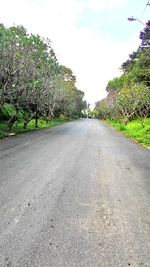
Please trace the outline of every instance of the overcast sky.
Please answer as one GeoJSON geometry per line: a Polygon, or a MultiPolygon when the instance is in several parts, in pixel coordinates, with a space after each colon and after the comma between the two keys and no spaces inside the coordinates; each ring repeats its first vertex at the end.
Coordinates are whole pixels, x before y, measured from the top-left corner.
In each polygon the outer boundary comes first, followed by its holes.
{"type": "Polygon", "coordinates": [[[140,43],[139,37],[139,32],[143,29],[143,25],[137,21],[133,22],[128,22],[127,17],[133,16],[139,19],[144,23],[147,21],[150,14],[150,5],[144,10],[148,1],[144,0],[0,0],[0,22],[7,26],[22,24],[28,31],[51,39],[54,50],[60,63],[72,69],[77,78],[77,88],[85,92],[86,99],[92,104],[98,100],[104,98],[106,94],[105,89],[108,81],[120,74],[119,68],[123,62],[127,60],[128,56],[132,51],[137,49],[140,43]]]}

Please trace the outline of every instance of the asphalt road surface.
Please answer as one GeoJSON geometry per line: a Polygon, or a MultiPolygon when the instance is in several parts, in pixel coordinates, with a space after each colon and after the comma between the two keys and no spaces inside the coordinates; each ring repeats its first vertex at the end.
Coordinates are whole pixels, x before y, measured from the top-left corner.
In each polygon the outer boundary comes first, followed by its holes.
{"type": "Polygon", "coordinates": [[[48,129],[20,135],[0,142],[0,266],[13,267],[23,267],[27,266],[40,267],[123,267],[129,266],[133,267],[150,267],[150,151],[138,145],[102,122],[95,120],[81,119],[81,120],[68,123],[48,129]]]}

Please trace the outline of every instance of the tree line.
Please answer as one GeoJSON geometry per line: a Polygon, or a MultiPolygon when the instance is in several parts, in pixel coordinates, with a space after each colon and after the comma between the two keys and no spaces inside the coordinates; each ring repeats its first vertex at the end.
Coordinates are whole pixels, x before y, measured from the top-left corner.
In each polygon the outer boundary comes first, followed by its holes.
{"type": "Polygon", "coordinates": [[[35,120],[35,126],[38,127],[38,120],[41,115],[46,119],[49,120],[61,114],[65,117],[70,118],[75,118],[81,115],[81,111],[85,108],[86,103],[83,99],[84,93],[76,88],[76,78],[71,69],[59,64],[49,39],[45,39],[37,35],[27,33],[26,29],[22,26],[15,26],[6,28],[3,24],[0,24],[0,113],[1,119],[4,119],[4,113],[8,120],[8,131],[10,131],[13,125],[18,119],[20,116],[23,121],[23,127],[26,128],[29,122],[34,118],[35,120]]]}
{"type": "Polygon", "coordinates": [[[108,94],[106,98],[97,102],[95,106],[95,112],[99,118],[107,119],[116,119],[126,124],[129,121],[138,117],[141,121],[143,127],[145,119],[150,116],[150,21],[148,21],[145,26],[145,28],[141,31],[139,36],[141,43],[139,47],[136,51],[129,55],[129,58],[123,63],[121,67],[122,75],[113,79],[109,81],[106,87],[108,94]]]}

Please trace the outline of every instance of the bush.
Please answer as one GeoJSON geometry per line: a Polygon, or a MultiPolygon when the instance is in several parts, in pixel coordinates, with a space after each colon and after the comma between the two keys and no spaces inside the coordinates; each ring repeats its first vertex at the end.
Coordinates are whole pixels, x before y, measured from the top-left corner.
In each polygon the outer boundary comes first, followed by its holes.
{"type": "Polygon", "coordinates": [[[59,117],[60,120],[63,121],[68,119],[64,114],[60,114],[59,117]]]}
{"type": "Polygon", "coordinates": [[[107,122],[119,130],[122,131],[128,136],[136,140],[139,143],[148,146],[150,145],[150,118],[147,118],[145,121],[145,127],[142,127],[140,120],[134,120],[127,123],[127,125],[124,125],[118,121],[112,120],[107,120],[107,122]]]}

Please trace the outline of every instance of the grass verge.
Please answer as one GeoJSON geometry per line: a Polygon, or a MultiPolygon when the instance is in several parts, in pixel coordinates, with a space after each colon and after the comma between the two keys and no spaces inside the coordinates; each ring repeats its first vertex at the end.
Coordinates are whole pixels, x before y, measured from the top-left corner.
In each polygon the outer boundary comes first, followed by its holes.
{"type": "Polygon", "coordinates": [[[118,122],[120,121],[112,120],[107,120],[108,123],[120,131],[121,131],[126,135],[136,141],[140,144],[146,146],[146,147],[150,147],[150,118],[147,118],[145,121],[145,127],[142,127],[140,120],[134,120],[130,122],[127,123],[127,125],[123,125],[125,124],[118,122]]]}
{"type": "MultiPolygon", "coordinates": [[[[21,121],[15,122],[12,128],[12,130],[11,132],[16,134],[26,132],[40,129],[47,128],[58,125],[65,123],[68,120],[64,120],[56,119],[52,120],[47,123],[44,119],[40,118],[38,122],[38,128],[35,128],[35,122],[34,120],[30,121],[27,127],[27,129],[23,129],[23,122],[21,121]]],[[[7,130],[6,132],[7,126],[7,122],[5,121],[0,121],[0,139],[1,139],[7,136],[7,130]]]]}

